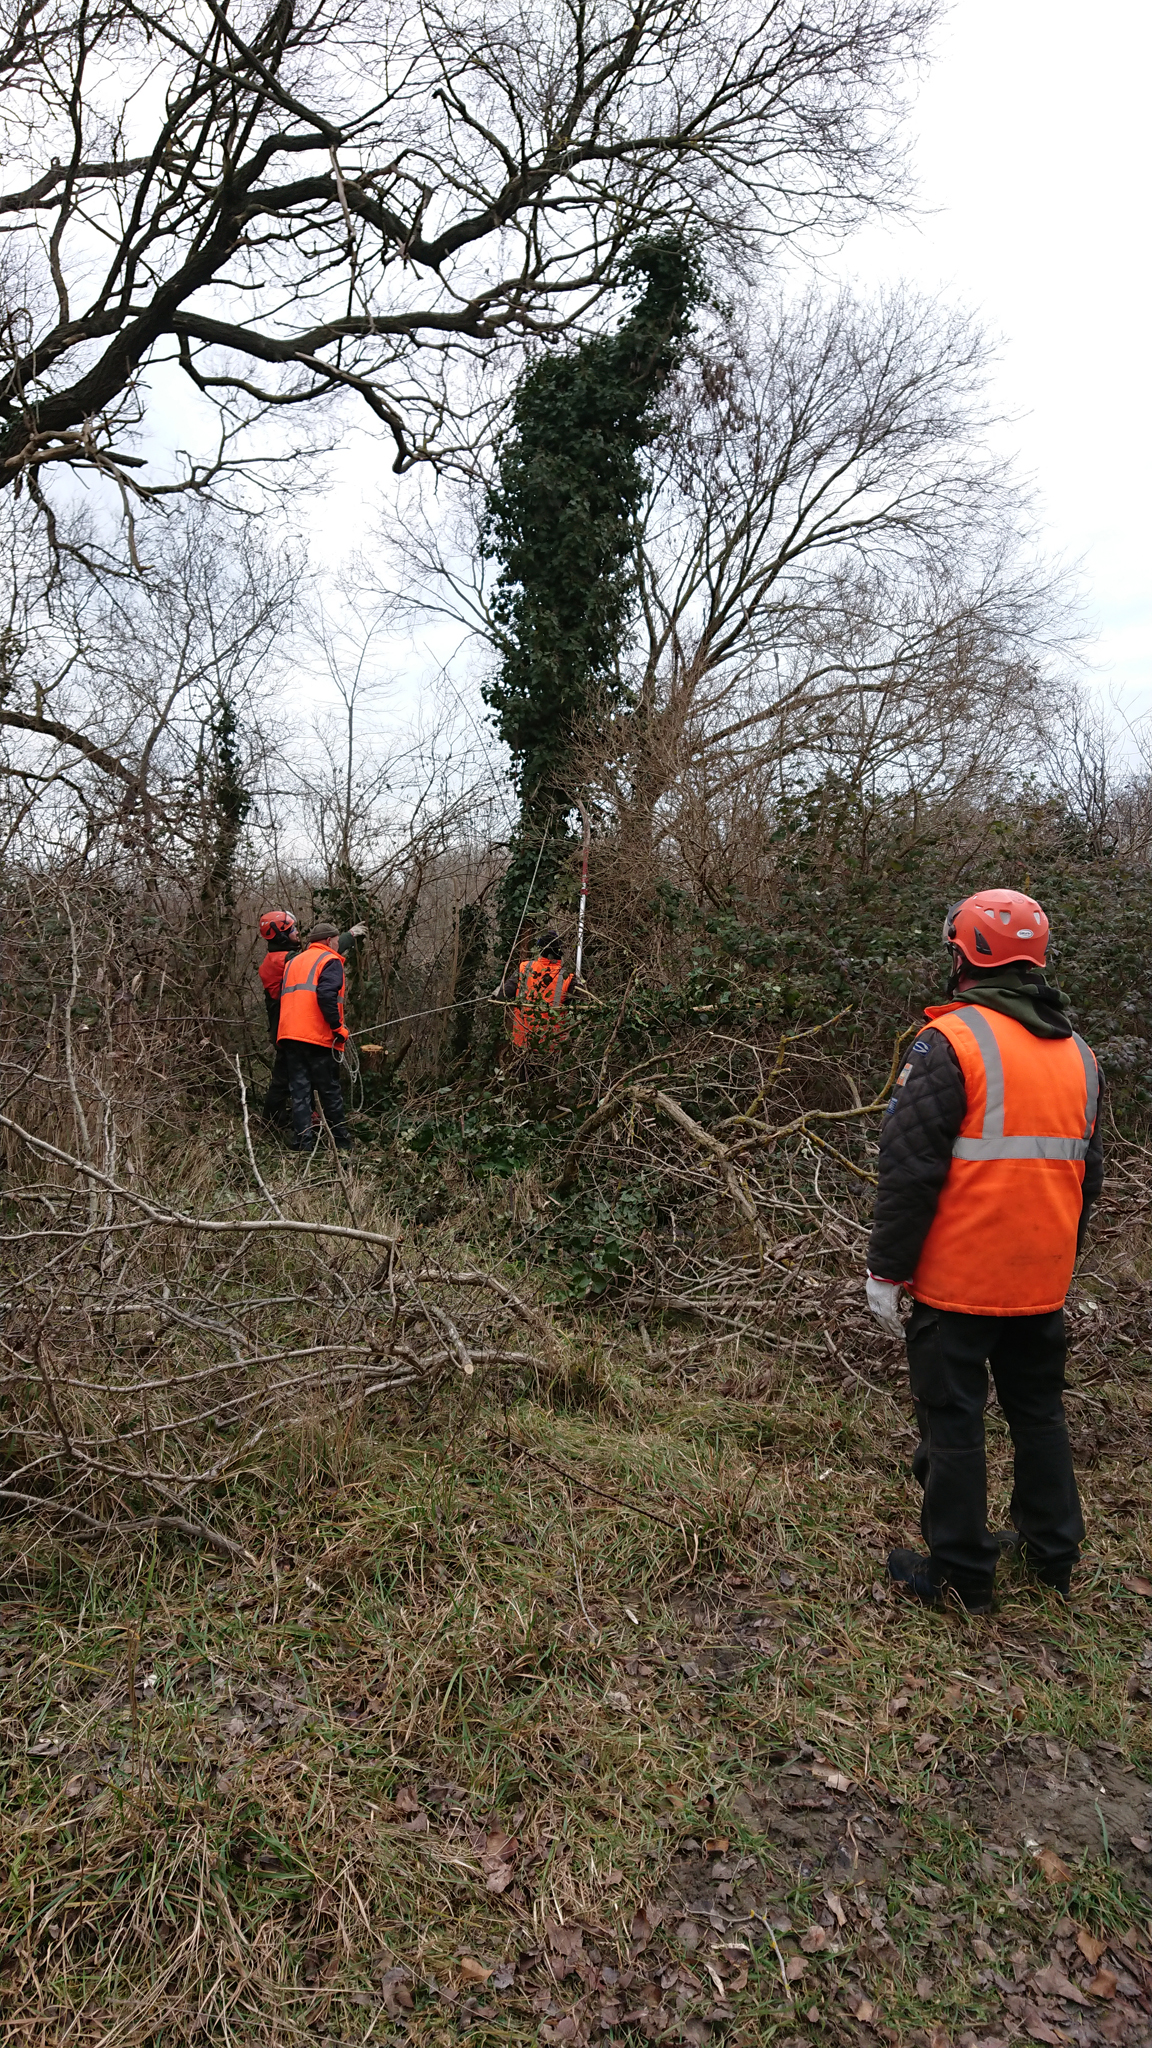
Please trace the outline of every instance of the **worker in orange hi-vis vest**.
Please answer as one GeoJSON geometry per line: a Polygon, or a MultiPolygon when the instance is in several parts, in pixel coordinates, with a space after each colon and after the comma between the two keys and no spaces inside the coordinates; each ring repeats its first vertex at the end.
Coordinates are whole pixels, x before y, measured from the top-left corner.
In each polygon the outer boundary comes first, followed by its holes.
{"type": "Polygon", "coordinates": [[[334,943],[340,937],[334,924],[322,921],[312,929],[305,948],[288,959],[282,978],[279,999],[278,1044],[286,1053],[294,1135],[297,1149],[311,1150],[315,1140],[312,1119],[314,1093],[338,1147],[348,1149],[353,1141],[347,1127],[337,1058],[350,1039],[344,1020],[345,962],[334,943]]]}
{"type": "Polygon", "coordinates": [[[555,928],[548,928],[537,942],[535,953],[510,968],[493,996],[499,1000],[512,1003],[512,1045],[518,1051],[543,1049],[567,1035],[569,1010],[584,992],[573,973],[563,971],[563,948],[555,928]]]}
{"type": "MultiPolygon", "coordinates": [[[[265,957],[259,963],[258,971],[264,994],[268,1031],[274,1050],[274,1062],[262,1107],[262,1115],[270,1121],[279,1121],[289,1109],[290,1095],[287,1048],[278,1043],[281,991],[286,965],[303,947],[294,913],[285,909],[272,909],[263,913],[259,920],[259,931],[267,946],[265,957]]],[[[367,935],[367,927],[361,922],[336,938],[336,949],[345,959],[357,943],[367,935]]]]}
{"type": "Polygon", "coordinates": [[[1017,1550],[1038,1580],[1067,1598],[1084,1531],[1063,1404],[1066,1343],[1063,1306],[1090,1212],[1104,1182],[1099,1113],[1103,1081],[1095,1055],[1068,1020],[1068,998],[1044,979],[1049,923],[1039,904],[1022,892],[990,888],[950,909],[943,928],[953,967],[945,1002],[931,1007],[895,1085],[881,1136],[877,1196],[868,1254],[867,1299],[882,1328],[905,1340],[920,1440],[911,1467],[923,1490],[922,1530],[928,1554],[896,1549],[888,1559],[889,1576],[902,1592],[927,1605],[952,1596],[972,1612],[989,1612],[1000,1551],[1017,1550]],[[1000,1535],[988,1532],[984,1425],[989,1363],[1014,1446],[1013,1529],[1000,1535]],[[906,1326],[897,1312],[902,1286],[914,1299],[906,1326]]]}

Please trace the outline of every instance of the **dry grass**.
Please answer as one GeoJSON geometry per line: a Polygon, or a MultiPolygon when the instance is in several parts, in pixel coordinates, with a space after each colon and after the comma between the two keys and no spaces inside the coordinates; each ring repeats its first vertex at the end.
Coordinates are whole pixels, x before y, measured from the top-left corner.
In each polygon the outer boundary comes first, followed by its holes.
{"type": "MultiPolygon", "coordinates": [[[[1109,1218],[1072,1320],[1079,1337],[1072,1386],[1091,1545],[1071,1613],[1009,1570],[990,1623],[897,1607],[882,1586],[885,1547],[914,1535],[907,1410],[897,1361],[827,1274],[796,1313],[716,1350],[668,1327],[644,1341],[603,1317],[570,1326],[566,1374],[454,1390],[424,1420],[384,1395],[348,1428],[304,1420],[215,1488],[211,1512],[257,1559],[225,1570],[165,1532],[90,1548],[10,1518],[3,1547],[3,2039],[23,2044],[344,2043],[561,2040],[916,2041],[1050,2036],[1147,2041],[1148,1862],[1136,1810],[1151,1763],[1152,1601],[1139,1584],[1151,1564],[1146,1255],[1131,1214],[1109,1218]],[[1112,1942],[1113,1998],[1092,1996],[1077,1930],[1112,1942]],[[1031,1842],[1057,1849],[1069,1874],[1049,1884],[1031,1842]],[[1057,1997],[1043,1967],[1058,1967],[1087,2006],[1057,1997]]],[[[992,1415],[994,1492],[1007,1497],[1005,1434],[992,1415]]]]}

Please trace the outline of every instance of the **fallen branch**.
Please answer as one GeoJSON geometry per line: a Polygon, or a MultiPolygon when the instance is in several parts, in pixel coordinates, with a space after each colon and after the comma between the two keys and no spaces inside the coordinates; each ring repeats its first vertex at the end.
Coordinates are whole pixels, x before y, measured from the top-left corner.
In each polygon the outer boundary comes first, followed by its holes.
{"type": "Polygon", "coordinates": [[[903,1047],[920,1027],[914,1023],[897,1037],[887,1078],[880,1093],[870,1102],[842,1110],[804,1110],[775,1128],[759,1122],[754,1113],[778,1070],[783,1047],[824,1029],[847,1013],[842,1011],[822,1025],[780,1041],[776,1065],[750,1110],[726,1119],[721,1128],[752,1126],[751,1134],[729,1145],[694,1120],[666,1091],[639,1082],[616,1088],[590,1115],[570,1144],[552,1191],[563,1196],[575,1185],[582,1156],[592,1138],[631,1104],[638,1103],[657,1108],[720,1166],[733,1204],[760,1233],[763,1228],[759,1212],[737,1172],[737,1161],[752,1151],[771,1148],[788,1137],[805,1136],[858,1176],[874,1184],[876,1178],[818,1136],[812,1126],[856,1121],[882,1112],[890,1096],[903,1047]]]}
{"type": "Polygon", "coordinates": [[[258,1561],[244,1545],[205,1524],[183,1515],[155,1515],[122,1522],[95,1517],[71,1503],[48,1496],[27,1494],[0,1484],[0,1499],[66,1517],[80,1522],[95,1533],[106,1536],[120,1536],[162,1529],[171,1529],[205,1543],[231,1558],[254,1565],[258,1561]]]}
{"type": "Polygon", "coordinates": [[[0,1127],[8,1129],[35,1151],[68,1167],[142,1212],[158,1227],[211,1233],[282,1234],[328,1237],[392,1248],[398,1243],[396,1236],[327,1222],[288,1218],[224,1219],[195,1217],[176,1211],[161,1210],[146,1198],[125,1187],[97,1168],[30,1132],[10,1118],[0,1114],[0,1127]]]}
{"type": "Polygon", "coordinates": [[[509,1435],[505,1440],[509,1449],[520,1455],[532,1458],[575,1485],[615,1505],[665,1527],[683,1537],[685,1533],[684,1525],[597,1486],[585,1478],[566,1469],[535,1448],[519,1444],[509,1435]]]}

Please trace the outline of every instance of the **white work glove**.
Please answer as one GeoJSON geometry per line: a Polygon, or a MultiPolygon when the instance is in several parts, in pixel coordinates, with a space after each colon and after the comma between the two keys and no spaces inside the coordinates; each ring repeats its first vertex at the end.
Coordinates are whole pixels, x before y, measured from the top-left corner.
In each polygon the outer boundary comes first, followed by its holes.
{"type": "Polygon", "coordinates": [[[868,1272],[866,1282],[866,1295],[869,1308],[880,1325],[889,1336],[898,1341],[903,1341],[904,1327],[898,1311],[901,1284],[879,1279],[868,1272]]]}
{"type": "Polygon", "coordinates": [[[368,927],[363,923],[359,923],[349,928],[348,937],[355,939],[361,939],[367,936],[368,927]]]}

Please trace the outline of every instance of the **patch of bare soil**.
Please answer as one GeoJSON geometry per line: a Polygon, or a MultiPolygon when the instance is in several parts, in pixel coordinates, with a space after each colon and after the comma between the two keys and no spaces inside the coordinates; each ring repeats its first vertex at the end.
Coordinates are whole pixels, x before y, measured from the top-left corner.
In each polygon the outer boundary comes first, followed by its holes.
{"type": "MultiPolygon", "coordinates": [[[[816,1976],[836,2003],[822,2006],[819,2032],[790,2034],[779,2048],[828,2039],[839,2007],[850,2030],[843,2038],[897,2040],[908,2048],[954,2048],[943,2030],[898,2034],[884,2024],[882,1980],[894,1967],[893,1935],[911,1956],[922,1953],[926,1996],[948,1957],[970,1943],[983,1967],[975,1981],[1000,2010],[998,2018],[955,2036],[956,2048],[1003,2048],[1017,2040],[1095,2048],[1147,2048],[1152,2041],[1152,1962],[1144,1929],[1099,1938],[1065,1915],[1042,1946],[999,1944],[991,1927],[973,1936],[970,1915],[951,1915],[949,1890],[912,1869],[911,1851],[923,1848],[891,1806],[802,1752],[761,1782],[737,1790],[728,1807],[745,1837],[764,1837],[764,1850],[745,1854],[725,1835],[682,1841],[658,1908],[665,1939],[686,1958],[718,1953],[722,1967],[768,1941],[800,2017],[816,1976]],[[796,1926],[782,1902],[785,1887],[806,1879],[823,1887],[811,1926],[796,1926]],[[904,1908],[889,1921],[884,1894],[903,1877],[908,1908],[918,1917],[919,1932],[910,1943],[904,1908]]],[[[1008,1898],[1026,1897],[1011,1875],[1022,1860],[1036,1869],[1032,1893],[1057,1905],[1081,1855],[1108,1857],[1138,1889],[1147,1887],[1152,1864],[1152,1788],[1108,1749],[1085,1751],[1026,1736],[935,1780],[942,1808],[985,1840],[984,1871],[1002,1877],[1008,1898]]]]}
{"type": "Polygon", "coordinates": [[[952,1781],[954,1803],[981,1838],[1015,1857],[1048,1847],[1063,1859],[1075,1862],[1084,1854],[1109,1859],[1137,1889],[1152,1891],[1152,1790],[1116,1752],[1099,1746],[1090,1752],[1046,1738],[1029,1736],[1005,1744],[986,1756],[964,1759],[970,1767],[964,1778],[952,1781]]]}

